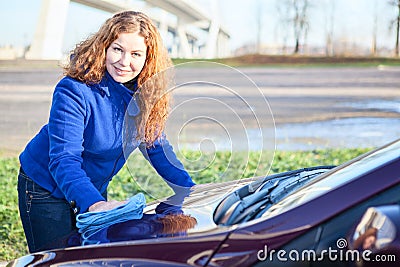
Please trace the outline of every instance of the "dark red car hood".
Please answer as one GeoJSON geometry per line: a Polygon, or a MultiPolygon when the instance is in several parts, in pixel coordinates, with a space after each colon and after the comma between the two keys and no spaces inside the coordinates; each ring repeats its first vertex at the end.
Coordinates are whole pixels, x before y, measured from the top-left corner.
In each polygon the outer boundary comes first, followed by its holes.
{"type": "Polygon", "coordinates": [[[183,190],[170,198],[148,204],[141,219],[131,220],[113,225],[103,229],[87,240],[82,240],[78,233],[72,234],[68,239],[67,246],[72,246],[96,244],[149,239],[156,238],[189,236],[194,234],[205,233],[217,233],[226,232],[227,235],[234,226],[217,226],[213,219],[213,212],[222,199],[228,194],[258,179],[256,178],[242,180],[215,184],[200,185],[195,187],[189,191],[183,190]],[[168,223],[163,222],[164,214],[159,214],[160,207],[166,207],[170,210],[167,211],[174,214],[168,217],[168,223]],[[190,223],[185,228],[185,224],[189,219],[190,223]]]}

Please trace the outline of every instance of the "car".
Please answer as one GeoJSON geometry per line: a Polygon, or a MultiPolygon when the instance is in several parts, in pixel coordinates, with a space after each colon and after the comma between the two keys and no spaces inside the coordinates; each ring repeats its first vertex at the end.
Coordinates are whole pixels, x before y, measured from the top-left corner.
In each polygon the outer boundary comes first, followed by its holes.
{"type": "Polygon", "coordinates": [[[398,266],[400,259],[400,139],[338,166],[316,166],[255,178],[243,179],[236,181],[195,186],[189,190],[177,190],[176,194],[146,207],[142,218],[118,223],[104,228],[85,238],[76,232],[54,243],[58,248],[27,255],[10,262],[9,266],[203,266],[217,267],[224,266],[367,266],[398,266]]]}

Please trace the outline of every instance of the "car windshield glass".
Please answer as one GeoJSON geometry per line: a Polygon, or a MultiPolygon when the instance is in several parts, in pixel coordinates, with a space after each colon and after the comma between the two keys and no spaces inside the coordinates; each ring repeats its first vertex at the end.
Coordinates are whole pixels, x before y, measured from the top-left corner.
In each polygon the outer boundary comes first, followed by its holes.
{"type": "Polygon", "coordinates": [[[318,166],[320,167],[305,168],[276,174],[261,178],[231,193],[222,200],[217,207],[214,213],[214,222],[221,225],[231,225],[251,220],[257,217],[260,212],[270,207],[279,201],[287,195],[295,191],[315,179],[320,175],[332,169],[335,166],[318,166]]]}
{"type": "Polygon", "coordinates": [[[301,188],[292,194],[287,196],[277,203],[271,206],[270,208],[263,211],[262,217],[271,217],[286,211],[307,202],[320,196],[325,193],[341,186],[373,170],[386,163],[399,158],[400,154],[400,141],[392,143],[392,144],[361,157],[360,159],[356,159],[324,175],[322,175],[317,179],[301,188]]]}

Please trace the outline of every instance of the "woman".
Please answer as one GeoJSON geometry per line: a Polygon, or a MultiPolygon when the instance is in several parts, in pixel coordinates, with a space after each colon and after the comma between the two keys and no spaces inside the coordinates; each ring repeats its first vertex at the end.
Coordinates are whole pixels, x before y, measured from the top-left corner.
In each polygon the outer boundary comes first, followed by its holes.
{"type": "Polygon", "coordinates": [[[46,245],[75,229],[75,214],[90,211],[107,211],[125,203],[117,201],[107,201],[106,195],[109,182],[124,164],[129,153],[139,145],[141,150],[159,174],[172,186],[192,187],[194,183],[175,155],[163,132],[167,115],[169,99],[164,81],[166,75],[155,75],[171,66],[171,62],[162,44],[160,36],[155,26],[145,14],[132,11],[126,11],[114,15],[104,23],[97,33],[76,46],[71,55],[69,64],[64,68],[65,77],[58,83],[54,91],[49,121],[29,143],[19,157],[21,166],[18,182],[19,204],[20,214],[30,252],[47,249],[46,245]],[[126,129],[126,117],[134,116],[135,123],[131,129],[126,129]],[[128,107],[129,115],[125,116],[128,107]]]}
{"type": "Polygon", "coordinates": [[[377,228],[372,227],[370,228],[369,228],[354,241],[354,248],[355,248],[360,251],[371,250],[372,250],[376,247],[375,246],[377,239],[377,232],[378,232],[377,228]]]}

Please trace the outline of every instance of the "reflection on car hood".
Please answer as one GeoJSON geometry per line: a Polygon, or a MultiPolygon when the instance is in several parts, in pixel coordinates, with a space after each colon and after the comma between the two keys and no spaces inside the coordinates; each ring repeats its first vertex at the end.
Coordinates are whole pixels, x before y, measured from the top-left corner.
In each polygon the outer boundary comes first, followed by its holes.
{"type": "MultiPolygon", "coordinates": [[[[272,199],[279,199],[313,179],[319,174],[327,171],[334,166],[325,167],[307,168],[264,177],[251,178],[228,182],[203,185],[198,185],[191,189],[175,189],[176,194],[160,201],[151,203],[145,208],[143,218],[116,224],[103,229],[88,239],[82,241],[82,245],[123,241],[138,240],[167,237],[180,237],[194,234],[227,231],[235,228],[236,223],[220,223],[215,217],[221,209],[221,205],[227,204],[226,200],[233,196],[243,195],[243,197],[237,197],[241,204],[251,198],[258,199],[260,194],[268,196],[272,199]],[[246,191],[249,196],[244,197],[243,191],[246,191]]],[[[232,222],[241,222],[238,220],[232,220],[232,222]]],[[[244,214],[242,210],[241,212],[238,207],[239,212],[244,214]]]]}
{"type": "Polygon", "coordinates": [[[68,246],[89,245],[94,244],[136,240],[167,237],[179,237],[193,234],[216,231],[226,231],[229,227],[218,227],[213,220],[213,212],[215,208],[224,197],[235,190],[259,179],[259,178],[251,178],[228,182],[202,185],[197,185],[193,189],[189,190],[184,189],[176,190],[176,194],[168,198],[155,202],[151,203],[144,209],[144,213],[142,218],[115,224],[105,228],[93,235],[88,239],[82,240],[81,236],[76,232],[68,237],[68,246]]]}

